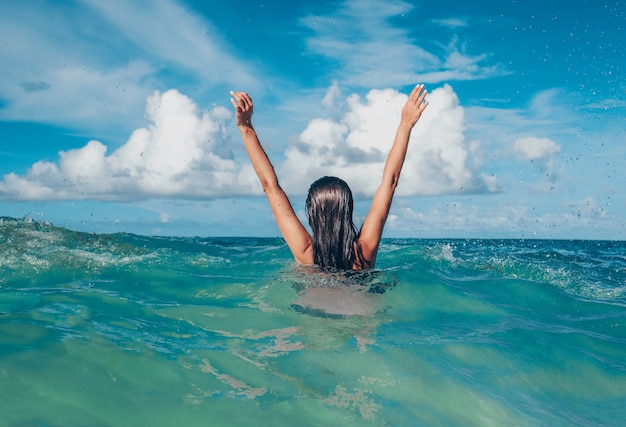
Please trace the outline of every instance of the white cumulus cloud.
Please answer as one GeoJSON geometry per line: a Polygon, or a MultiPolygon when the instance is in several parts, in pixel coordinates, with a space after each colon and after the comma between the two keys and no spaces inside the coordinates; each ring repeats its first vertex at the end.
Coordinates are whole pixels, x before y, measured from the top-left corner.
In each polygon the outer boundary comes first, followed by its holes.
{"type": "Polygon", "coordinates": [[[557,182],[560,176],[560,169],[556,164],[554,160],[554,156],[561,152],[561,147],[556,143],[550,139],[546,138],[528,137],[523,137],[515,141],[513,148],[516,153],[524,158],[534,163],[541,173],[544,178],[545,185],[539,185],[535,187],[539,190],[544,191],[552,189],[553,184],[557,182]]]}
{"type": "MultiPolygon", "coordinates": [[[[338,120],[316,118],[307,127],[300,135],[299,141],[285,151],[286,160],[279,172],[288,190],[294,192],[306,191],[311,182],[324,175],[335,175],[347,181],[355,193],[371,196],[379,185],[385,160],[394,138],[402,108],[408,96],[391,89],[371,90],[364,99],[354,95],[347,98],[348,111],[338,120]]],[[[477,172],[476,167],[480,160],[473,157],[478,151],[478,142],[467,143],[464,134],[464,112],[455,93],[449,85],[434,90],[428,96],[429,106],[412,132],[410,144],[398,189],[398,195],[432,195],[470,191],[476,192],[495,191],[498,186],[493,177],[486,179],[477,172]]]]}
{"type": "MultiPolygon", "coordinates": [[[[173,89],[163,93],[156,92],[148,98],[145,115],[149,125],[135,130],[124,144],[110,154],[103,143],[93,140],[80,148],[59,152],[58,162],[38,161],[23,175],[9,173],[0,183],[0,198],[7,200],[118,200],[123,201],[160,198],[201,198],[263,194],[248,158],[236,159],[227,144],[233,140],[240,141],[239,135],[232,134],[232,111],[220,105],[204,112],[188,97],[173,89]]],[[[300,134],[298,140],[286,148],[283,162],[274,161],[282,184],[289,193],[304,194],[315,179],[325,175],[336,175],[346,180],[358,195],[372,196],[379,185],[385,160],[393,141],[407,95],[392,89],[372,90],[363,99],[356,95],[349,96],[342,108],[338,84],[333,84],[331,90],[335,94],[322,100],[336,119],[315,118],[300,134]]],[[[451,193],[496,191],[499,187],[495,176],[486,177],[478,171],[481,161],[479,141],[466,142],[464,110],[452,88],[446,85],[428,94],[429,106],[414,129],[398,189],[398,195],[434,195],[451,193]]],[[[259,129],[262,138],[265,131],[259,129]]]]}
{"type": "Polygon", "coordinates": [[[528,160],[542,160],[550,158],[561,151],[561,147],[553,141],[547,138],[528,137],[524,137],[517,140],[514,144],[514,150],[528,160]]]}
{"type": "Polygon", "coordinates": [[[201,111],[191,99],[175,90],[170,90],[164,93],[155,92],[147,101],[146,115],[149,125],[134,131],[126,143],[108,156],[107,147],[98,141],[90,141],[82,148],[59,152],[59,164],[45,161],[36,162],[23,177],[13,173],[6,175],[0,185],[0,193],[5,199],[32,200],[57,199],[85,199],[130,200],[155,197],[207,197],[226,194],[248,194],[256,191],[254,178],[250,167],[239,167],[225,149],[226,133],[225,124],[231,121],[232,113],[224,107],[216,107],[210,111],[201,111]]]}

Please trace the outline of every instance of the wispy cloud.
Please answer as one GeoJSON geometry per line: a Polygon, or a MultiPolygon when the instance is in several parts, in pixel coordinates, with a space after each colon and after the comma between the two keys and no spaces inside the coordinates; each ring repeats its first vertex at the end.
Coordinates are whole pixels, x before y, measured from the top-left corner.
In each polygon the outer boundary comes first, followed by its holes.
{"type": "Polygon", "coordinates": [[[42,2],[39,8],[24,8],[0,6],[0,38],[3,42],[0,52],[0,95],[3,102],[2,113],[3,120],[36,121],[85,129],[118,126],[128,129],[141,118],[137,116],[147,96],[155,89],[166,90],[171,87],[222,88],[236,83],[253,89],[260,86],[253,66],[229,52],[229,46],[208,21],[188,10],[178,2],[167,0],[143,3],[121,1],[101,2],[87,0],[71,6],[42,2]]]}
{"type": "Polygon", "coordinates": [[[19,84],[26,92],[32,92],[46,90],[50,88],[52,86],[48,83],[40,80],[38,81],[25,81],[19,84]]]}
{"type": "Polygon", "coordinates": [[[469,25],[466,19],[458,18],[450,17],[452,18],[440,19],[436,19],[432,20],[432,22],[438,25],[445,27],[454,29],[467,27],[469,25]]]}
{"type": "Polygon", "coordinates": [[[116,33],[124,36],[136,46],[160,64],[164,70],[170,65],[194,74],[198,82],[209,85],[222,84],[232,85],[236,84],[253,89],[258,86],[258,80],[253,76],[252,65],[229,53],[226,41],[213,24],[188,10],[178,2],[162,0],[144,3],[113,0],[105,2],[94,0],[85,0],[85,3],[97,11],[98,15],[104,18],[116,33]]]}
{"type": "Polygon", "coordinates": [[[393,213],[386,229],[391,235],[403,236],[416,231],[422,236],[439,235],[432,230],[446,230],[447,236],[462,237],[524,237],[535,238],[539,236],[546,238],[557,236],[578,236],[581,229],[590,228],[597,234],[619,238],[624,222],[614,214],[615,210],[602,207],[594,197],[588,196],[563,203],[548,193],[543,193],[539,199],[513,198],[507,203],[501,203],[496,210],[483,198],[479,202],[452,196],[430,200],[422,198],[413,205],[400,199],[394,206],[393,213]],[[538,209],[538,205],[549,205],[548,209],[538,209]]]}
{"type": "MultiPolygon", "coordinates": [[[[332,70],[341,76],[341,83],[350,86],[370,88],[375,87],[397,87],[417,82],[440,83],[445,81],[481,79],[506,74],[500,67],[492,65],[486,66],[480,65],[486,57],[485,53],[475,54],[468,54],[454,36],[441,52],[431,52],[420,46],[419,40],[414,39],[408,29],[392,24],[391,21],[411,12],[414,6],[409,3],[398,0],[387,1],[381,0],[353,0],[343,2],[335,11],[327,15],[308,16],[301,19],[300,23],[314,33],[306,41],[310,53],[326,57],[336,64],[337,70],[332,70]]],[[[447,22],[448,26],[455,24],[460,26],[463,21],[455,20],[447,22]]]]}

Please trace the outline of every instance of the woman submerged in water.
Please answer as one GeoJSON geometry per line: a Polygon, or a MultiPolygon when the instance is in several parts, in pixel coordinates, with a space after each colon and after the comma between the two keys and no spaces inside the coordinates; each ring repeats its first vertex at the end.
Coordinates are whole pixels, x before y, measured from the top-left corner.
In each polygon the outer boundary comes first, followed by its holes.
{"type": "Polygon", "coordinates": [[[405,158],[411,132],[428,103],[425,99],[427,92],[422,85],[417,85],[412,91],[402,110],[401,118],[392,147],[388,155],[383,172],[382,182],[375,193],[370,209],[358,233],[353,223],[353,198],[349,186],[342,180],[336,177],[322,177],[311,185],[306,202],[306,210],[312,233],[311,235],[297,217],[287,196],[279,184],[275,171],[260,142],[252,124],[253,104],[249,94],[242,92],[231,92],[231,100],[236,112],[236,122],[252,164],[268,199],[280,231],[297,263],[341,270],[364,270],[374,267],[383,230],[405,158]]]}

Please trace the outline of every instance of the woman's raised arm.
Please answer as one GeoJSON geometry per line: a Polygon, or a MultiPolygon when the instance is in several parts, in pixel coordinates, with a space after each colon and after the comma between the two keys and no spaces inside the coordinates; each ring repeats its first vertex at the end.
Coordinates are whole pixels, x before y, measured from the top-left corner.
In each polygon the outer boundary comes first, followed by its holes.
{"type": "Polygon", "coordinates": [[[249,94],[242,92],[231,92],[231,100],[236,112],[236,124],[242,136],[243,142],[252,164],[270,204],[271,208],[280,231],[291,251],[296,261],[301,264],[313,264],[312,240],[310,235],[297,217],[287,196],[280,186],[274,169],[269,159],[261,145],[257,135],[252,125],[253,104],[249,94]]]}
{"type": "Polygon", "coordinates": [[[359,240],[365,260],[369,261],[370,267],[374,267],[384,226],[387,219],[394,194],[406,155],[410,135],[413,128],[429,103],[424,101],[427,93],[423,85],[417,85],[411,92],[407,101],[402,110],[401,118],[392,147],[388,155],[383,172],[382,182],[375,194],[369,211],[365,219],[359,235],[359,240]]]}

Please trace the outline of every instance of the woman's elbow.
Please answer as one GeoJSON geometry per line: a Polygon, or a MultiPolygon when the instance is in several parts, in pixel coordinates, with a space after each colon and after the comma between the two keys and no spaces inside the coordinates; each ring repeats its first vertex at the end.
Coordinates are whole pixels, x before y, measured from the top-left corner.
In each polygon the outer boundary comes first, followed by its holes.
{"type": "Polygon", "coordinates": [[[283,191],[279,184],[277,179],[273,178],[275,179],[269,179],[261,180],[261,182],[262,188],[265,194],[269,195],[276,192],[281,192],[283,191]]]}
{"type": "Polygon", "coordinates": [[[383,185],[393,194],[395,191],[397,187],[399,180],[399,175],[392,175],[383,181],[383,185]]]}

